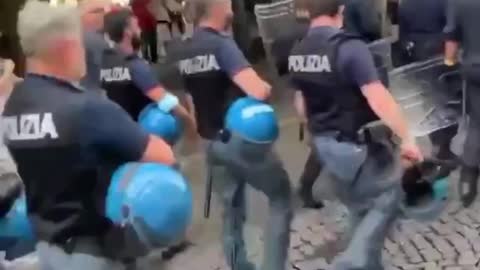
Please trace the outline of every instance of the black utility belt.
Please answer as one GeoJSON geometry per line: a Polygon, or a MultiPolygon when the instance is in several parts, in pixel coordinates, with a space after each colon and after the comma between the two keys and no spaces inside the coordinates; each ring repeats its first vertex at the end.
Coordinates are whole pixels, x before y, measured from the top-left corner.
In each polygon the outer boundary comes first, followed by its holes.
{"type": "Polygon", "coordinates": [[[367,144],[381,142],[390,142],[396,145],[400,143],[400,139],[385,125],[379,121],[376,121],[365,125],[356,132],[345,132],[337,130],[335,131],[330,131],[320,132],[315,135],[334,137],[337,141],[342,142],[351,142],[359,144],[367,144]]]}
{"type": "Polygon", "coordinates": [[[396,145],[401,143],[400,138],[395,134],[393,132],[390,128],[380,121],[375,121],[365,125],[357,132],[359,139],[365,143],[382,142],[388,141],[396,145]]]}

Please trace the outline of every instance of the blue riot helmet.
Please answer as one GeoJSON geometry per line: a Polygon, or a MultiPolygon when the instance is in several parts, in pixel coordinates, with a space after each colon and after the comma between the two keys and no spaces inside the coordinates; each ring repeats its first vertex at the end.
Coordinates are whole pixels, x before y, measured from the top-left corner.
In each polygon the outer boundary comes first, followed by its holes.
{"type": "Polygon", "coordinates": [[[171,145],[174,145],[178,141],[181,136],[183,128],[181,122],[177,117],[169,113],[166,113],[159,109],[157,104],[153,103],[144,108],[140,114],[138,121],[143,128],[148,132],[162,138],[166,141],[171,145]]]}
{"type": "Polygon", "coordinates": [[[451,164],[434,160],[425,160],[425,161],[406,170],[403,176],[402,185],[405,195],[401,204],[401,208],[405,217],[419,221],[429,222],[438,218],[443,212],[448,204],[449,182],[449,174],[456,168],[451,164]]]}
{"type": "Polygon", "coordinates": [[[263,144],[266,143],[272,143],[278,138],[279,130],[278,121],[273,107],[261,101],[249,97],[245,97],[237,100],[231,105],[226,114],[225,125],[226,129],[233,133],[238,135],[243,139],[250,142],[263,144]]]}
{"type": "Polygon", "coordinates": [[[114,223],[122,225],[128,224],[132,226],[139,237],[147,246],[164,247],[183,237],[191,221],[192,215],[192,193],[189,184],[181,174],[169,166],[155,163],[127,163],[116,170],[113,175],[106,199],[106,214],[114,223]]]}
{"type": "Polygon", "coordinates": [[[6,216],[0,219],[0,238],[7,238],[27,240],[34,240],[34,237],[31,225],[27,215],[27,211],[26,200],[25,195],[21,195],[15,202],[6,216]]]}

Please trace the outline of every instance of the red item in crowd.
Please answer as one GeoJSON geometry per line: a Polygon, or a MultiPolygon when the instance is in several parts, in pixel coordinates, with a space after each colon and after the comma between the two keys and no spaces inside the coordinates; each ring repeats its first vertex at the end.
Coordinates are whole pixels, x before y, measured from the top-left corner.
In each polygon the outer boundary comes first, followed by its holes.
{"type": "Polygon", "coordinates": [[[133,0],[131,6],[132,4],[132,8],[133,12],[137,18],[139,23],[139,25],[142,31],[155,31],[156,27],[156,20],[153,14],[149,11],[148,6],[151,0],[133,0]]]}

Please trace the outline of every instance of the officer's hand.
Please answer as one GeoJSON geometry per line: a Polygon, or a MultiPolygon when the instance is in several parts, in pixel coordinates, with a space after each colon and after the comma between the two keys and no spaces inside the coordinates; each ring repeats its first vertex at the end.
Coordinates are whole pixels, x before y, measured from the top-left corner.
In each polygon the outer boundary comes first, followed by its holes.
{"type": "Polygon", "coordinates": [[[11,60],[10,59],[6,59],[2,61],[3,69],[4,71],[8,73],[12,73],[15,67],[15,63],[11,60]]]}
{"type": "Polygon", "coordinates": [[[9,94],[15,84],[21,80],[22,79],[17,78],[13,72],[15,66],[14,62],[8,59],[7,60],[3,60],[1,63],[3,67],[3,71],[0,75],[0,94],[9,94]]]}
{"type": "Polygon", "coordinates": [[[409,167],[416,163],[421,162],[422,162],[424,158],[422,153],[416,142],[415,142],[411,140],[407,140],[409,141],[402,142],[402,143],[400,147],[402,163],[404,167],[409,167]]]}

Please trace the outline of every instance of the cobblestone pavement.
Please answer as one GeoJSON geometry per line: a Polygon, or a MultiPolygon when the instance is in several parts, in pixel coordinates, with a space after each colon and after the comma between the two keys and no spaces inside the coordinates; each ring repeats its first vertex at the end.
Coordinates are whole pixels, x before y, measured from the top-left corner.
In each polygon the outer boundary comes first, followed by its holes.
{"type": "MultiPolygon", "coordinates": [[[[433,270],[440,269],[457,270],[480,269],[479,261],[480,257],[480,202],[468,209],[462,209],[458,203],[452,202],[441,218],[433,223],[420,223],[408,220],[402,220],[398,222],[385,244],[384,253],[385,270],[433,270]]],[[[317,270],[328,269],[330,259],[342,249],[342,233],[345,228],[346,212],[339,206],[332,205],[321,211],[303,211],[297,214],[291,227],[291,240],[289,254],[289,270],[317,270]],[[336,213],[332,216],[332,208],[336,213]]],[[[219,244],[213,244],[209,246],[196,246],[176,257],[169,264],[168,269],[206,269],[219,270],[228,269],[223,261],[219,244]]],[[[262,256],[262,242],[260,229],[249,226],[246,233],[249,244],[249,255],[258,264],[262,256]]]]}

